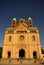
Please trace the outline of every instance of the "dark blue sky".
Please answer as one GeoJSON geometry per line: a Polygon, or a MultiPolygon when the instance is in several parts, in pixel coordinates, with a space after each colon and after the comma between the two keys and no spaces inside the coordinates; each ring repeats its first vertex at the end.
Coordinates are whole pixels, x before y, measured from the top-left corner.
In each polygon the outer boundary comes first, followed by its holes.
{"type": "Polygon", "coordinates": [[[41,44],[44,48],[44,0],[0,0],[0,46],[3,46],[4,34],[5,29],[9,27],[11,27],[11,21],[14,16],[18,21],[18,19],[23,17],[23,19],[24,17],[27,21],[28,17],[32,17],[34,26],[38,27],[39,29],[41,42],[41,44]]]}

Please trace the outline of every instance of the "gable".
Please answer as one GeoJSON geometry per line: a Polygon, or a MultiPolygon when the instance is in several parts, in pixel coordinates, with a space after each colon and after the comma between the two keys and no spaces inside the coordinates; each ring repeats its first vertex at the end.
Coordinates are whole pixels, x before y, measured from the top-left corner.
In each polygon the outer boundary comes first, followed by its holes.
{"type": "Polygon", "coordinates": [[[16,28],[15,30],[18,31],[22,31],[26,30],[27,32],[28,29],[25,23],[19,23],[16,28]]]}

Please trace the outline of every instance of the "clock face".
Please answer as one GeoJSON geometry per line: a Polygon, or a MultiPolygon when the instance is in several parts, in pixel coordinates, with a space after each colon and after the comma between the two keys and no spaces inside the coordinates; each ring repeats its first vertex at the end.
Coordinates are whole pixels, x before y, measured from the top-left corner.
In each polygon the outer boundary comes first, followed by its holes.
{"type": "Polygon", "coordinates": [[[24,36],[22,34],[20,37],[20,40],[23,40],[24,38],[24,36]]]}

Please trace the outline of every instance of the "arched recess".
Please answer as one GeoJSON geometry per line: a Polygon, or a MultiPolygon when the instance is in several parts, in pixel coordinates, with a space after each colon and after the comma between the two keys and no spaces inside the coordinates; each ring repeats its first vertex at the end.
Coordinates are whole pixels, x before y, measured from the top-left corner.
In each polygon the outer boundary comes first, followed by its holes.
{"type": "Polygon", "coordinates": [[[12,52],[8,51],[8,58],[11,58],[11,53],[12,52]]]}
{"type": "Polygon", "coordinates": [[[37,52],[35,50],[33,53],[33,58],[36,59],[37,57],[37,52]]]}
{"type": "Polygon", "coordinates": [[[24,58],[25,56],[25,50],[24,49],[20,49],[19,52],[19,58],[24,58]]]}

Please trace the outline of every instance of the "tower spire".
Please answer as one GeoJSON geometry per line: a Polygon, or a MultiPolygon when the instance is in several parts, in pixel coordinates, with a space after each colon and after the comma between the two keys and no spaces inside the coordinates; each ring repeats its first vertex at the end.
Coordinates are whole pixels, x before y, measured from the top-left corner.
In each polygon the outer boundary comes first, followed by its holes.
{"type": "Polygon", "coordinates": [[[12,23],[12,24],[13,29],[16,25],[16,18],[13,18],[12,23]]]}
{"type": "Polygon", "coordinates": [[[32,18],[30,16],[28,19],[28,27],[32,27],[33,25],[32,18]]]}

